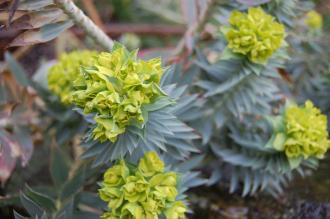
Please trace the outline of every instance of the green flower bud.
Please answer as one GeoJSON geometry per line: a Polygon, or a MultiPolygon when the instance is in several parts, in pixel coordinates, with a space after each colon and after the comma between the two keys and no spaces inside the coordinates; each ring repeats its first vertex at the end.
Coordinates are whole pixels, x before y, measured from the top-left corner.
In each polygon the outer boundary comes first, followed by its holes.
{"type": "Polygon", "coordinates": [[[158,191],[157,191],[153,189],[152,189],[150,193],[149,192],[148,200],[150,199],[154,201],[155,206],[154,206],[155,208],[155,210],[159,215],[164,208],[165,208],[167,200],[166,201],[166,196],[158,191]]]}
{"type": "Polygon", "coordinates": [[[176,201],[166,209],[164,213],[166,218],[167,219],[180,219],[185,218],[186,207],[183,202],[179,201],[176,201]]]}
{"type": "Polygon", "coordinates": [[[169,173],[158,174],[154,176],[150,179],[150,185],[154,190],[154,194],[155,196],[163,198],[168,201],[174,201],[178,193],[176,188],[177,182],[177,174],[174,172],[167,172],[169,173]]]}
{"type": "Polygon", "coordinates": [[[142,159],[141,157],[138,167],[143,176],[148,177],[155,175],[156,173],[160,173],[164,171],[164,165],[163,161],[159,158],[156,152],[152,152],[152,151],[146,153],[142,159]]]}
{"type": "Polygon", "coordinates": [[[177,182],[177,174],[174,172],[168,172],[166,173],[158,174],[154,176],[150,179],[150,185],[153,186],[161,185],[162,186],[176,186],[177,182]]]}
{"type": "Polygon", "coordinates": [[[146,212],[150,213],[148,214],[153,214],[157,216],[157,214],[161,213],[161,209],[165,206],[165,204],[160,206],[158,202],[160,200],[155,200],[150,197],[148,197],[148,199],[144,202],[141,203],[146,212]]]}
{"type": "Polygon", "coordinates": [[[125,205],[124,205],[121,211],[121,218],[130,219],[145,219],[143,208],[139,205],[135,203],[129,203],[125,205]]]}
{"type": "Polygon", "coordinates": [[[312,29],[317,30],[321,29],[323,25],[323,22],[322,15],[321,15],[317,12],[313,10],[311,11],[309,11],[306,15],[306,17],[304,21],[307,26],[312,29]]]}
{"type": "Polygon", "coordinates": [[[51,91],[55,94],[60,97],[61,102],[65,104],[72,104],[72,93],[74,90],[73,81],[78,80],[82,77],[80,70],[81,66],[88,66],[92,65],[97,54],[97,52],[93,51],[77,51],[66,54],[62,54],[59,59],[59,62],[50,68],[48,76],[48,86],[51,91]]]}
{"type": "Polygon", "coordinates": [[[93,65],[82,68],[83,78],[75,80],[74,85],[75,90],[72,94],[72,99],[73,103],[82,108],[85,113],[96,113],[95,122],[96,120],[96,126],[93,132],[94,139],[97,139],[102,142],[108,140],[115,142],[118,136],[124,132],[126,127],[131,124],[144,124],[144,119],[142,112],[142,105],[152,103],[158,97],[164,94],[159,87],[160,79],[163,72],[160,59],[153,59],[146,61],[137,59],[136,52],[129,53],[124,47],[120,47],[109,53],[102,53],[97,56],[93,65]]]}
{"type": "Polygon", "coordinates": [[[108,207],[112,209],[116,209],[120,207],[122,205],[124,197],[123,193],[120,189],[116,188],[108,187],[104,187],[98,191],[101,199],[107,202],[108,202],[108,207]]]}
{"type": "Polygon", "coordinates": [[[106,184],[106,186],[114,187],[124,185],[126,179],[129,175],[129,170],[126,166],[125,162],[122,159],[119,164],[115,165],[107,170],[104,175],[104,184],[106,184]]]}
{"type": "Polygon", "coordinates": [[[99,139],[100,142],[103,142],[107,140],[114,141],[116,140],[118,135],[124,133],[125,129],[124,128],[120,128],[111,118],[107,117],[99,116],[95,116],[94,119],[95,120],[97,125],[96,128],[94,128],[92,132],[94,136],[94,138],[99,139]]]}
{"type": "Polygon", "coordinates": [[[141,201],[139,202],[145,201],[149,192],[149,183],[144,179],[142,175],[138,174],[134,175],[136,176],[131,176],[127,177],[126,183],[123,188],[124,188],[125,199],[129,201],[130,202],[134,202],[141,201]]]}
{"type": "Polygon", "coordinates": [[[225,36],[228,42],[228,47],[235,53],[246,55],[251,61],[255,63],[264,64],[271,57],[274,52],[282,46],[284,40],[285,34],[284,26],[281,24],[275,21],[273,17],[267,14],[260,8],[249,8],[247,15],[238,11],[233,11],[229,19],[230,27],[226,31],[225,36]]]}

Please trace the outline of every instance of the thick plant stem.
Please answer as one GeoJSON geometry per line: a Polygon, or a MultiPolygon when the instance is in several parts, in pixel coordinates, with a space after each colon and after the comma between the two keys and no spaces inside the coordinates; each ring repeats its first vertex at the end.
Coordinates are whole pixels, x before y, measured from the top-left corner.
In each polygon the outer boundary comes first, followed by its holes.
{"type": "Polygon", "coordinates": [[[54,0],[54,1],[64,12],[66,14],[79,26],[84,29],[88,36],[92,38],[100,45],[105,49],[108,51],[111,51],[114,43],[100,28],[96,25],[70,0],[54,0]]]}

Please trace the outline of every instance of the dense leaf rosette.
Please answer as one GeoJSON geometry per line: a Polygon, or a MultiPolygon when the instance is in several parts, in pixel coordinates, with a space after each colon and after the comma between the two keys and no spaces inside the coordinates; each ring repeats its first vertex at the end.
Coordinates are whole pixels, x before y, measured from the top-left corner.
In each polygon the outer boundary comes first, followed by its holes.
{"type": "Polygon", "coordinates": [[[181,201],[177,201],[178,192],[177,188],[178,184],[178,174],[175,172],[164,172],[164,163],[155,152],[147,152],[140,160],[138,166],[128,165],[123,160],[106,171],[102,185],[102,188],[99,190],[100,198],[108,203],[109,212],[104,213],[102,219],[123,218],[145,219],[143,218],[157,219],[159,215],[164,215],[168,219],[175,219],[184,218],[186,207],[181,201]]]}
{"type": "MultiPolygon", "coordinates": [[[[128,89],[127,94],[123,93],[119,94],[123,101],[107,106],[88,104],[93,109],[90,114],[85,114],[82,109],[78,109],[84,117],[90,123],[91,128],[86,135],[83,147],[87,148],[82,157],[87,158],[94,157],[94,166],[111,162],[120,159],[135,156],[138,158],[146,151],[150,151],[163,152],[170,155],[172,159],[181,160],[187,157],[192,152],[199,152],[191,141],[200,137],[195,131],[184,123],[181,119],[187,119],[194,118],[198,111],[197,106],[201,104],[197,95],[190,95],[185,93],[187,86],[178,86],[171,82],[173,75],[179,74],[172,66],[166,69],[158,87],[158,74],[152,76],[140,85],[133,85],[132,90],[128,89]],[[127,111],[122,106],[126,104],[125,100],[129,97],[132,92],[139,93],[140,97],[149,98],[150,103],[142,103],[146,101],[140,101],[136,106],[135,103],[127,104],[137,109],[137,112],[127,111]],[[109,138],[99,139],[94,137],[104,137],[109,136],[109,138]],[[115,113],[122,115],[117,119],[115,113]],[[120,120],[126,116],[130,119],[120,120]],[[113,123],[116,117],[117,123],[113,123]],[[101,142],[99,141],[110,139],[107,141],[101,142]],[[117,108],[122,108],[119,112],[117,108]],[[104,130],[104,125],[108,130],[104,130]]],[[[163,168],[155,158],[150,157],[146,160],[141,161],[141,172],[143,176],[148,176],[156,173],[149,169],[157,166],[156,172],[160,172],[163,168]]],[[[78,90],[73,95],[77,95],[82,91],[78,90]]],[[[152,72],[153,70],[148,68],[146,72],[152,72]]],[[[132,96],[132,102],[138,99],[132,96]]],[[[110,97],[105,99],[105,102],[110,101],[110,97]]],[[[119,67],[123,69],[127,67],[119,67]]],[[[85,93],[84,89],[81,93],[85,93]]]]}
{"type": "Polygon", "coordinates": [[[309,11],[306,15],[306,17],[304,21],[307,26],[312,29],[317,30],[322,28],[323,22],[322,16],[317,12],[313,10],[311,11],[309,11]]]}
{"type": "Polygon", "coordinates": [[[273,17],[267,14],[260,8],[249,8],[247,15],[238,11],[233,11],[229,19],[230,28],[225,28],[225,36],[228,42],[228,47],[235,53],[246,55],[252,62],[262,64],[266,62],[271,57],[273,53],[283,45],[285,34],[285,29],[283,25],[275,21],[273,17]]]}
{"type": "Polygon", "coordinates": [[[295,105],[289,105],[285,110],[283,115],[276,118],[277,122],[273,122],[275,134],[273,135],[272,146],[279,151],[284,151],[290,162],[293,167],[299,164],[302,159],[315,158],[322,159],[330,146],[330,141],[328,140],[327,121],[327,117],[321,113],[319,109],[315,107],[311,101],[306,101],[304,106],[300,107],[295,105]]]}
{"type": "Polygon", "coordinates": [[[85,114],[96,113],[94,119],[96,123],[96,127],[93,131],[93,137],[101,142],[108,140],[115,142],[118,135],[124,133],[127,126],[134,124],[138,126],[143,126],[145,120],[142,109],[142,105],[153,103],[159,97],[165,95],[158,86],[163,72],[161,65],[161,60],[158,58],[146,61],[137,59],[136,50],[130,53],[123,47],[119,46],[110,53],[102,53],[97,56],[95,62],[92,66],[86,66],[82,69],[83,77],[74,81],[74,86],[76,90],[72,95],[73,101],[77,106],[83,109],[85,114]]]}
{"type": "Polygon", "coordinates": [[[80,68],[83,66],[87,66],[92,65],[97,54],[97,52],[93,51],[77,51],[61,55],[58,63],[51,67],[49,71],[48,78],[48,86],[51,91],[55,94],[60,97],[61,101],[65,104],[72,104],[72,95],[71,95],[74,90],[73,83],[71,83],[77,79],[83,76],[80,73],[80,68]]]}

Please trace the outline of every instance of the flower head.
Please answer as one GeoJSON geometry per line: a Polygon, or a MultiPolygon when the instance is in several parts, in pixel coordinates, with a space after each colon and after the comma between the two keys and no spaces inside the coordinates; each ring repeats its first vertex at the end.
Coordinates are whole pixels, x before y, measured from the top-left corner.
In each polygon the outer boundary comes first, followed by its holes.
{"type": "Polygon", "coordinates": [[[304,21],[307,26],[312,29],[317,30],[322,28],[323,22],[322,16],[317,12],[313,10],[311,11],[309,11],[306,15],[305,21],[304,21]]]}
{"type": "Polygon", "coordinates": [[[304,106],[300,107],[296,105],[291,105],[286,108],[283,117],[281,118],[282,130],[278,131],[275,136],[273,143],[273,147],[277,150],[284,151],[289,160],[292,159],[307,159],[311,157],[315,157],[321,159],[330,147],[330,141],[328,140],[327,121],[327,117],[321,113],[319,109],[315,107],[311,101],[306,101],[304,106]]]}
{"type": "Polygon", "coordinates": [[[160,59],[153,59],[146,61],[137,59],[136,52],[129,53],[124,47],[119,47],[110,53],[102,53],[97,56],[93,65],[82,69],[84,78],[74,81],[75,91],[72,96],[73,102],[79,107],[83,109],[85,113],[95,113],[96,128],[93,131],[94,138],[102,142],[106,140],[116,141],[118,135],[124,132],[126,127],[131,124],[143,124],[144,120],[142,109],[143,104],[153,103],[158,96],[165,95],[158,86],[163,72],[160,59]]]}
{"type": "Polygon", "coordinates": [[[228,46],[233,52],[245,55],[253,62],[262,64],[266,62],[270,58],[274,52],[282,46],[284,40],[285,34],[285,30],[283,25],[275,21],[273,17],[267,14],[260,8],[249,8],[248,13],[242,13],[238,11],[233,11],[229,19],[230,28],[226,31],[225,36],[228,42],[228,46]]]}
{"type": "Polygon", "coordinates": [[[294,106],[290,106],[286,109],[285,114],[285,118],[287,139],[284,144],[284,148],[285,152],[288,157],[295,157],[302,156],[306,159],[311,156],[319,158],[322,158],[330,146],[330,142],[328,139],[327,122],[327,118],[325,115],[321,114],[320,110],[315,107],[311,101],[306,101],[305,106],[303,107],[294,106]]]}
{"type": "Polygon", "coordinates": [[[178,194],[177,189],[177,173],[173,172],[164,172],[164,168],[163,163],[155,152],[148,152],[140,159],[139,166],[128,165],[123,161],[107,170],[104,175],[104,180],[101,188],[99,192],[101,199],[107,202],[111,212],[107,212],[101,217],[105,219],[126,218],[138,219],[136,218],[144,218],[157,219],[159,215],[165,215],[167,219],[178,218],[178,219],[183,217],[185,212],[185,206],[180,202],[176,200],[178,194]],[[153,167],[157,171],[150,171],[150,169],[142,175],[140,163],[149,162],[151,161],[157,161],[154,163],[162,164],[160,169],[157,165],[153,167]]]}
{"type": "Polygon", "coordinates": [[[59,96],[61,101],[65,104],[71,104],[72,100],[72,96],[71,95],[74,90],[73,84],[72,82],[81,76],[80,71],[81,66],[90,66],[94,61],[94,59],[98,52],[92,51],[77,51],[66,54],[62,54],[59,59],[59,62],[50,68],[48,76],[48,86],[51,91],[55,94],[59,96]]]}

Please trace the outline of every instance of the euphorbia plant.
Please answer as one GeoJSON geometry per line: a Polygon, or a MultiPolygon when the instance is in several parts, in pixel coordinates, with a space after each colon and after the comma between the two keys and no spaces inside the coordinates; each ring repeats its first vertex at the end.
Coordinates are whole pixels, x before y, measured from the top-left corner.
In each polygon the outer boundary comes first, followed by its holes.
{"type": "MultiPolygon", "coordinates": [[[[17,36],[8,46],[24,45],[51,40],[74,23],[82,27],[85,31],[101,48],[93,50],[79,50],[62,54],[48,72],[48,91],[35,82],[29,82],[43,98],[46,107],[60,106],[67,116],[55,115],[61,125],[56,131],[67,126],[66,119],[81,127],[70,140],[70,133],[63,142],[74,145],[73,149],[64,145],[55,147],[58,138],[50,137],[52,150],[50,170],[53,180],[53,185],[46,195],[27,186],[21,197],[22,203],[32,218],[59,218],[100,217],[106,219],[129,218],[160,218],[175,219],[184,218],[189,209],[189,203],[184,192],[192,186],[219,184],[227,180],[231,192],[241,190],[243,196],[263,190],[277,196],[295,173],[304,174],[307,167],[315,169],[329,148],[327,119],[318,108],[318,102],[324,108],[328,108],[328,101],[317,100],[314,96],[327,97],[328,87],[327,76],[319,76],[330,67],[320,54],[328,47],[318,41],[322,36],[322,18],[306,2],[290,1],[222,1],[210,0],[201,6],[203,10],[189,28],[169,59],[156,58],[142,59],[137,50],[130,51],[110,38],[80,11],[72,1],[66,0],[48,1],[21,1],[16,9],[24,11],[25,16],[32,17],[44,16],[48,18],[36,24],[21,26],[29,29],[17,36]],[[315,69],[317,77],[310,81],[298,79],[315,69]],[[207,181],[199,178],[199,174],[191,170],[198,167],[211,179],[207,181]],[[72,160],[67,158],[71,153],[76,157],[72,160]],[[303,107],[302,102],[310,98],[315,104],[308,100],[303,107]],[[306,36],[301,36],[302,30],[306,31],[306,36]],[[202,152],[205,157],[195,155],[202,152]],[[319,92],[312,95],[314,88],[319,92]]],[[[52,135],[54,125],[50,125],[44,136],[52,135]]],[[[41,109],[42,115],[52,114],[52,110],[41,109]]],[[[22,20],[14,20],[16,27],[22,20]]],[[[17,218],[23,217],[15,212],[17,218]]]]}

